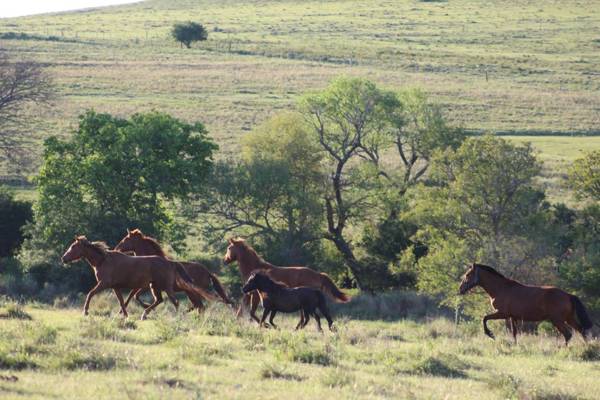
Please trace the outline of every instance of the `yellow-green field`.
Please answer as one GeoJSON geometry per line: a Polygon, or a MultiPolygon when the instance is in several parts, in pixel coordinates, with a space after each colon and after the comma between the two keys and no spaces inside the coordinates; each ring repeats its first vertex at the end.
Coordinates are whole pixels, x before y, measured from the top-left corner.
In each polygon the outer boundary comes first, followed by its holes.
{"type": "Polygon", "coordinates": [[[56,36],[62,41],[32,40],[0,40],[0,45],[19,57],[36,59],[47,64],[56,81],[60,97],[54,106],[41,112],[41,121],[31,130],[37,139],[53,134],[68,134],[80,113],[89,107],[122,115],[157,108],[186,119],[204,121],[221,146],[223,154],[234,154],[241,135],[273,113],[292,107],[300,93],[324,87],[331,78],[341,74],[364,76],[390,88],[421,86],[448,109],[449,119],[469,129],[496,131],[541,131],[574,132],[597,130],[599,125],[600,82],[597,75],[600,65],[599,14],[590,11],[600,8],[599,0],[565,1],[508,1],[494,2],[465,0],[449,1],[283,1],[149,0],[138,4],[88,11],[0,20],[0,32],[26,33],[43,37],[56,36]],[[204,23],[210,32],[208,41],[189,50],[181,48],[167,36],[173,23],[190,19],[204,23]]]}
{"type": "Polygon", "coordinates": [[[278,318],[281,330],[261,329],[245,320],[236,320],[231,311],[223,306],[212,306],[201,316],[174,312],[171,306],[161,306],[153,317],[147,321],[125,320],[109,314],[117,309],[113,294],[99,297],[91,305],[96,315],[81,317],[79,309],[29,305],[22,307],[10,304],[1,309],[3,317],[0,327],[0,396],[4,399],[90,398],[99,399],[131,398],[158,399],[222,398],[303,399],[313,398],[364,399],[596,399],[600,372],[600,343],[594,340],[586,345],[578,336],[567,349],[555,336],[523,336],[518,345],[513,345],[499,324],[493,326],[499,337],[495,342],[484,336],[478,324],[454,326],[450,321],[439,318],[428,320],[368,321],[337,317],[338,332],[319,334],[311,323],[303,332],[291,331],[296,318],[278,318]]]}
{"type": "Polygon", "coordinates": [[[600,150],[600,137],[596,136],[587,137],[567,136],[507,136],[506,138],[520,144],[530,142],[537,152],[537,157],[543,164],[542,174],[538,181],[541,186],[546,189],[548,196],[551,201],[564,203],[570,206],[578,208],[581,204],[579,200],[575,199],[568,185],[568,172],[574,160],[583,157],[587,152],[600,150]]]}

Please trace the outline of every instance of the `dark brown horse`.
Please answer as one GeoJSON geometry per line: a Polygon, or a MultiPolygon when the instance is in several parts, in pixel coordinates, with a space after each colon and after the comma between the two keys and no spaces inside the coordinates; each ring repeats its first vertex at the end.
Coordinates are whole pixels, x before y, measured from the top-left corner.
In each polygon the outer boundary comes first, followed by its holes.
{"type": "MultiPolygon", "coordinates": [[[[127,234],[119,243],[114,250],[125,252],[132,252],[138,256],[147,256],[154,255],[169,259],[158,242],[154,238],[144,235],[138,228],[131,231],[128,229],[127,234]]],[[[232,304],[226,293],[224,288],[218,278],[205,267],[199,263],[185,262],[179,262],[183,267],[191,278],[195,285],[207,291],[214,289],[223,301],[227,304],[232,304]]],[[[200,312],[204,307],[203,300],[213,300],[218,299],[214,296],[200,296],[193,292],[186,292],[195,309],[196,307],[200,312]]],[[[145,287],[131,292],[125,303],[126,308],[134,294],[136,299],[144,308],[145,304],[140,299],[141,294],[149,288],[145,287]]],[[[183,291],[176,285],[175,291],[183,291]]]]}
{"type": "Polygon", "coordinates": [[[245,294],[255,291],[260,291],[264,310],[259,325],[264,326],[265,319],[270,315],[269,323],[276,328],[273,320],[277,312],[291,313],[292,312],[301,311],[301,319],[295,329],[301,329],[305,327],[309,321],[311,314],[315,318],[319,331],[322,331],[318,309],[328,321],[329,329],[333,331],[333,322],[329,312],[324,294],[321,290],[309,287],[300,287],[290,288],[280,282],[276,282],[269,277],[267,273],[259,270],[251,274],[248,280],[242,289],[245,294]]]}
{"type": "MultiPolygon", "coordinates": [[[[304,286],[318,289],[331,296],[335,301],[342,302],[348,302],[350,297],[338,289],[331,279],[327,274],[318,272],[306,267],[297,266],[285,267],[279,267],[269,263],[261,258],[252,247],[251,247],[242,239],[229,239],[229,244],[224,259],[224,263],[227,264],[237,261],[243,281],[247,281],[253,271],[258,270],[264,270],[273,280],[281,282],[289,287],[297,287],[304,286]]],[[[260,300],[257,292],[254,292],[245,294],[236,315],[241,316],[244,305],[251,304],[250,315],[255,321],[260,322],[255,313],[260,300]]]]}
{"type": "Polygon", "coordinates": [[[487,326],[487,320],[510,319],[513,336],[516,343],[517,329],[515,321],[541,321],[548,320],[557,328],[564,337],[567,345],[572,336],[569,326],[580,332],[585,340],[587,332],[593,325],[585,308],[579,298],[555,287],[525,285],[505,277],[490,266],[473,263],[463,277],[458,293],[463,295],[476,286],[482,287],[490,297],[492,306],[496,311],[483,318],[484,333],[494,340],[494,336],[487,326]]]}
{"type": "Polygon", "coordinates": [[[202,293],[199,289],[193,285],[191,279],[180,264],[156,256],[138,257],[127,255],[117,251],[111,251],[104,242],[89,242],[85,236],[78,236],[62,257],[63,263],[69,263],[84,258],[94,270],[97,281],[97,285],[88,292],[84,306],[84,315],[88,314],[89,304],[93,296],[104,289],[113,289],[119,301],[123,315],[127,316],[126,308],[120,290],[125,289],[134,289],[142,287],[149,287],[154,299],[153,303],[144,309],[141,319],[145,319],[148,313],[163,301],[162,296],[164,290],[172,303],[177,307],[178,303],[175,293],[175,285],[183,287],[188,291],[202,293]]]}

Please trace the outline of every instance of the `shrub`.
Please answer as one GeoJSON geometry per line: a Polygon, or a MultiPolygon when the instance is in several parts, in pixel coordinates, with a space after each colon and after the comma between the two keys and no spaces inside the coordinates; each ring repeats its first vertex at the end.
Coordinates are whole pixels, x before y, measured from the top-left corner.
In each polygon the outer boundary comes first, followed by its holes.
{"type": "Polygon", "coordinates": [[[260,370],[259,376],[263,379],[275,379],[294,380],[299,381],[304,379],[304,378],[294,373],[288,372],[286,365],[268,363],[270,364],[263,364],[260,370]]]}
{"type": "Polygon", "coordinates": [[[351,373],[341,368],[337,368],[328,370],[321,378],[321,383],[325,386],[331,388],[335,388],[342,387],[346,386],[350,384],[355,380],[351,373]]]}
{"type": "Polygon", "coordinates": [[[14,253],[15,250],[19,248],[24,239],[21,228],[28,222],[32,220],[33,213],[32,208],[32,203],[15,199],[14,194],[2,186],[0,186],[0,257],[7,257],[14,253]]]}
{"type": "Polygon", "coordinates": [[[27,313],[21,305],[17,303],[9,303],[4,307],[5,311],[0,314],[0,318],[16,319],[27,320],[32,320],[31,315],[27,313]]]}
{"type": "Polygon", "coordinates": [[[561,350],[561,354],[566,358],[579,361],[584,361],[589,362],[596,361],[600,361],[600,344],[596,342],[591,342],[583,345],[572,345],[568,347],[561,350]]]}
{"type": "Polygon", "coordinates": [[[60,367],[70,370],[82,369],[90,371],[112,370],[116,365],[116,360],[114,357],[100,353],[85,353],[74,351],[73,352],[67,353],[60,362],[60,367]]]}
{"type": "Polygon", "coordinates": [[[208,36],[207,30],[200,24],[191,21],[186,23],[179,23],[174,25],[171,32],[172,37],[179,42],[189,48],[191,47],[191,43],[197,41],[202,41],[207,40],[208,36]]]}

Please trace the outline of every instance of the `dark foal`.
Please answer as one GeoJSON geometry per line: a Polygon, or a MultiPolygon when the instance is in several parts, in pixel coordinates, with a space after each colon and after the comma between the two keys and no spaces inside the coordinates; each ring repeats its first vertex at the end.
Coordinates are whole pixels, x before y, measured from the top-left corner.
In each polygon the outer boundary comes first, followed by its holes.
{"type": "Polygon", "coordinates": [[[301,311],[301,318],[299,323],[297,324],[296,329],[301,329],[305,327],[309,321],[311,314],[315,318],[319,331],[322,331],[319,315],[316,310],[319,309],[328,322],[329,329],[334,332],[333,323],[327,306],[325,297],[322,291],[318,289],[307,287],[290,288],[279,282],[274,281],[263,272],[255,272],[249,278],[242,290],[246,294],[258,289],[261,294],[264,310],[260,323],[263,327],[267,317],[270,313],[269,323],[274,327],[276,327],[273,320],[277,312],[292,313],[292,312],[301,311]]]}

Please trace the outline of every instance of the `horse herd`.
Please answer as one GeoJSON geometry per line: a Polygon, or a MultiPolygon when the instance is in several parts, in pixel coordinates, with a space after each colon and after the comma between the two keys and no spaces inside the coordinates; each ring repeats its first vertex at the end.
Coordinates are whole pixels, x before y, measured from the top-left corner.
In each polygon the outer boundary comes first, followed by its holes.
{"type": "MultiPolygon", "coordinates": [[[[84,236],[77,236],[62,257],[64,264],[83,259],[93,268],[97,283],[86,296],[83,313],[87,315],[90,301],[94,295],[105,289],[113,289],[119,301],[122,313],[126,318],[128,304],[133,297],[144,309],[141,319],[145,319],[150,311],[163,302],[162,293],[165,292],[169,300],[178,308],[177,292],[185,292],[192,305],[191,309],[203,310],[205,300],[219,300],[229,305],[234,306],[219,279],[200,263],[174,261],[168,258],[156,240],[136,229],[129,231],[112,251],[104,242],[91,242],[84,236]],[[148,289],[151,293],[154,301],[150,304],[144,303],[140,296],[148,289]],[[131,289],[129,296],[124,300],[121,293],[121,289],[131,289]]],[[[350,301],[350,297],[339,289],[327,274],[302,266],[278,267],[264,260],[242,239],[230,239],[223,261],[226,265],[237,262],[244,283],[242,300],[237,311],[238,318],[248,306],[250,317],[264,327],[268,316],[270,326],[276,327],[273,320],[277,312],[300,312],[300,320],[295,329],[305,328],[312,315],[321,331],[319,311],[326,318],[330,330],[334,330],[333,323],[324,294],[329,295],[333,300],[344,303],[350,301]],[[255,315],[260,301],[265,311],[260,319],[255,315]]],[[[572,336],[571,328],[577,330],[585,339],[592,326],[592,322],[580,298],[553,287],[525,285],[504,276],[489,266],[472,263],[463,277],[458,291],[462,296],[477,285],[489,295],[494,312],[483,318],[484,333],[493,339],[494,335],[487,326],[487,320],[505,319],[510,325],[515,343],[517,335],[517,322],[522,321],[550,321],[564,337],[566,345],[572,336]]]]}

